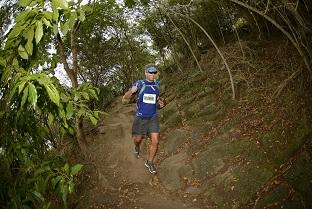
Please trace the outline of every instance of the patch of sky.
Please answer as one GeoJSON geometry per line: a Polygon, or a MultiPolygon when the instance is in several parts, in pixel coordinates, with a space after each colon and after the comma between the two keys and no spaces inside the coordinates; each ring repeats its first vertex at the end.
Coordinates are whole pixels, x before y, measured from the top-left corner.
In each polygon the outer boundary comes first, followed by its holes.
{"type": "Polygon", "coordinates": [[[54,71],[54,76],[59,80],[61,84],[66,86],[69,87],[71,86],[71,83],[64,69],[63,64],[59,63],[58,62],[57,66],[54,71]]]}

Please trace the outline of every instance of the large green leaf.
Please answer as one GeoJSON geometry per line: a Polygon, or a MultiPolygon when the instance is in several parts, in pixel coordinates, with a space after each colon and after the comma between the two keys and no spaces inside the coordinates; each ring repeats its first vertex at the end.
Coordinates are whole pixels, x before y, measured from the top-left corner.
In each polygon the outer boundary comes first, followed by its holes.
{"type": "Polygon", "coordinates": [[[67,198],[69,191],[68,185],[67,184],[63,184],[62,188],[61,189],[63,203],[65,208],[67,209],[68,208],[67,203],[67,198]]]}
{"type": "Polygon", "coordinates": [[[33,24],[32,28],[31,26],[29,30],[28,30],[26,35],[27,39],[31,40],[32,41],[34,37],[34,31],[35,27],[33,24]]]}
{"type": "Polygon", "coordinates": [[[1,66],[5,66],[6,64],[6,60],[4,58],[0,57],[0,64],[1,66]]]}
{"type": "Polygon", "coordinates": [[[57,185],[60,181],[62,178],[62,176],[56,176],[54,179],[53,177],[51,181],[52,185],[52,189],[55,189],[57,185]]]}
{"type": "Polygon", "coordinates": [[[52,3],[55,9],[56,7],[56,9],[59,8],[64,9],[64,10],[68,9],[68,2],[65,0],[52,0],[52,3]]]}
{"type": "Polygon", "coordinates": [[[58,3],[61,8],[66,10],[67,8],[68,10],[68,2],[65,0],[57,0],[58,3]]]}
{"type": "Polygon", "coordinates": [[[43,14],[46,19],[50,21],[52,20],[52,12],[48,11],[44,11],[43,14]]]}
{"type": "Polygon", "coordinates": [[[98,100],[98,98],[97,94],[95,90],[90,88],[89,91],[89,92],[91,96],[92,97],[98,100]]]}
{"type": "Polygon", "coordinates": [[[81,8],[86,12],[92,12],[93,10],[93,8],[87,5],[82,5],[81,8]]]}
{"type": "Polygon", "coordinates": [[[36,43],[39,43],[43,35],[43,27],[41,19],[40,21],[39,19],[36,23],[36,28],[35,35],[36,43]]]}
{"type": "Polygon", "coordinates": [[[71,180],[68,184],[68,189],[70,194],[74,192],[74,187],[75,185],[71,180]]]}
{"type": "Polygon", "coordinates": [[[74,112],[73,103],[71,102],[69,102],[66,107],[66,118],[69,119],[71,118],[74,112]]]}
{"type": "Polygon", "coordinates": [[[33,51],[33,44],[31,40],[29,39],[26,44],[25,46],[26,50],[29,55],[32,55],[33,51]]]}
{"type": "Polygon", "coordinates": [[[36,1],[32,1],[29,5],[29,7],[33,7],[34,6],[38,3],[39,3],[43,4],[43,0],[34,0],[36,1]]]}
{"type": "Polygon", "coordinates": [[[9,78],[12,72],[12,68],[10,67],[8,67],[3,70],[5,71],[2,71],[1,82],[1,84],[2,82],[5,86],[9,80],[9,78]]]}
{"type": "Polygon", "coordinates": [[[50,22],[50,21],[45,18],[42,19],[44,23],[47,27],[52,27],[51,23],[50,22]]]}
{"type": "Polygon", "coordinates": [[[24,88],[27,81],[25,80],[24,80],[20,82],[18,86],[18,94],[20,94],[24,88]]]}
{"type": "Polygon", "coordinates": [[[66,162],[63,168],[63,169],[67,175],[68,173],[69,175],[70,170],[69,172],[69,164],[67,163],[66,162]]]}
{"type": "Polygon", "coordinates": [[[69,19],[68,21],[69,23],[69,28],[73,28],[75,23],[77,19],[77,13],[75,10],[73,13],[72,11],[69,19]]]}
{"type": "Polygon", "coordinates": [[[48,85],[44,85],[46,89],[50,99],[58,106],[60,105],[60,98],[59,93],[56,88],[53,84],[46,84],[48,85]]]}
{"type": "Polygon", "coordinates": [[[81,92],[81,96],[82,95],[84,99],[89,100],[90,98],[88,93],[86,92],[81,92]]]}
{"type": "Polygon", "coordinates": [[[85,19],[85,11],[81,9],[78,9],[79,13],[79,17],[78,17],[81,22],[83,22],[85,19]]]}
{"type": "Polygon", "coordinates": [[[54,115],[50,113],[48,115],[48,125],[51,126],[54,120],[54,115]]]}
{"type": "Polygon", "coordinates": [[[67,21],[63,24],[61,24],[61,30],[64,36],[66,36],[70,28],[69,27],[69,21],[67,21]]]}
{"type": "Polygon", "coordinates": [[[18,15],[15,19],[15,22],[18,23],[22,22],[23,23],[27,20],[27,16],[31,13],[31,10],[26,10],[24,11],[23,11],[20,13],[18,15]]]}
{"type": "Polygon", "coordinates": [[[27,86],[26,86],[23,92],[22,101],[21,102],[21,106],[23,106],[27,100],[28,96],[28,91],[29,87],[27,86]]]}
{"type": "Polygon", "coordinates": [[[89,117],[93,125],[96,125],[98,120],[91,114],[90,113],[89,117]]]}
{"type": "Polygon", "coordinates": [[[33,45],[34,31],[34,27],[33,27],[27,32],[26,37],[27,35],[27,42],[25,46],[26,50],[29,55],[32,55],[33,49],[33,45]]]}
{"type": "Polygon", "coordinates": [[[64,109],[59,109],[59,115],[64,121],[65,123],[66,121],[66,114],[64,109]]]}
{"type": "Polygon", "coordinates": [[[51,83],[51,81],[49,77],[44,73],[38,73],[36,74],[32,74],[30,78],[32,79],[30,80],[35,80],[39,82],[39,84],[43,86],[51,83]]]}
{"type": "Polygon", "coordinates": [[[28,99],[31,104],[33,105],[34,109],[35,109],[37,101],[37,91],[35,86],[31,83],[29,83],[29,95],[28,99]]]}
{"type": "Polygon", "coordinates": [[[53,32],[55,36],[58,34],[58,25],[57,24],[53,24],[52,28],[53,26],[53,32]]]}
{"type": "MultiPolygon", "coordinates": [[[[16,91],[18,87],[17,82],[19,78],[19,77],[18,73],[13,80],[12,78],[10,81],[10,84],[8,85],[12,86],[10,92],[9,91],[8,101],[12,101],[11,100],[14,96],[16,93],[16,91]]],[[[8,81],[5,82],[8,83],[8,81]]]]}
{"type": "Polygon", "coordinates": [[[24,59],[28,59],[28,55],[26,50],[25,49],[22,45],[19,45],[18,50],[19,55],[24,59]]]}
{"type": "Polygon", "coordinates": [[[70,175],[71,174],[73,176],[77,174],[81,169],[83,166],[84,165],[78,164],[74,165],[76,166],[71,167],[70,175]]]}
{"type": "Polygon", "coordinates": [[[45,201],[45,200],[41,193],[37,192],[38,191],[33,191],[32,194],[37,198],[43,202],[45,201]]]}
{"type": "Polygon", "coordinates": [[[59,13],[57,8],[53,8],[53,16],[52,17],[53,21],[57,22],[59,17],[59,13]]]}
{"type": "Polygon", "coordinates": [[[29,5],[32,1],[33,0],[20,0],[19,3],[20,6],[25,7],[29,5]]]}
{"type": "Polygon", "coordinates": [[[82,108],[80,108],[77,114],[78,117],[80,117],[86,114],[86,110],[82,108]]]}

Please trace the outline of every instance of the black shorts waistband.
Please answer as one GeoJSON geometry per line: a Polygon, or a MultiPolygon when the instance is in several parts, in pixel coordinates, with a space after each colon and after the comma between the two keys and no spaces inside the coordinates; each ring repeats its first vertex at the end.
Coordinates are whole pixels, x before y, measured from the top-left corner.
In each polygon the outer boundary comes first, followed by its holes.
{"type": "Polygon", "coordinates": [[[138,118],[144,120],[149,120],[153,119],[157,117],[157,115],[153,115],[155,116],[148,117],[140,116],[135,116],[138,118]]]}

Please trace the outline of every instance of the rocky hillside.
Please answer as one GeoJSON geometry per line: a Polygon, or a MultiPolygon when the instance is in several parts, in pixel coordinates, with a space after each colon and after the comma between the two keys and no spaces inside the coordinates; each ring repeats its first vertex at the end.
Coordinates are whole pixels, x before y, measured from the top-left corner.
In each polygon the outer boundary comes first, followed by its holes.
{"type": "Polygon", "coordinates": [[[302,72],[303,63],[286,40],[277,40],[270,42],[242,42],[235,45],[226,46],[221,49],[227,60],[234,77],[237,98],[233,101],[229,77],[220,57],[216,53],[214,49],[210,49],[207,54],[202,55],[201,63],[203,73],[199,70],[189,61],[180,64],[185,67],[180,70],[175,66],[166,69],[160,76],[164,94],[168,102],[167,107],[161,111],[162,123],[162,136],[157,163],[159,167],[159,179],[163,186],[172,193],[178,193],[181,198],[188,199],[200,208],[312,208],[312,186],[312,161],[311,87],[305,83],[305,76],[302,72]]]}

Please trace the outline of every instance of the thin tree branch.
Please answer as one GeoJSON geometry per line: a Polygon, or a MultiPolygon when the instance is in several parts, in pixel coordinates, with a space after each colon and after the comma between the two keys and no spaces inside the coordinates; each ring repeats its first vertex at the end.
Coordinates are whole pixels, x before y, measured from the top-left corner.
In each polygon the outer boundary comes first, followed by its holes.
{"type": "Polygon", "coordinates": [[[290,76],[285,80],[284,81],[283,83],[279,85],[273,94],[273,97],[278,97],[282,91],[287,85],[289,82],[298,76],[300,71],[302,70],[300,69],[299,69],[296,71],[290,76]]]}
{"type": "MultiPolygon", "coordinates": [[[[170,38],[173,39],[173,37],[170,30],[167,29],[167,27],[165,27],[166,31],[163,31],[165,30],[161,28],[161,33],[165,35],[164,36],[166,42],[170,50],[170,42],[168,40],[166,34],[168,34],[169,34],[170,38]],[[167,33],[165,34],[163,33],[167,33]]],[[[174,54],[174,56],[172,56],[175,62],[176,63],[179,70],[180,71],[182,72],[182,69],[180,65],[179,60],[176,59],[177,56],[175,50],[172,50],[172,51],[174,54]]],[[[163,17],[165,16],[162,13],[162,11],[160,7],[156,5],[154,6],[156,6],[158,11],[160,15],[160,17],[164,25],[166,25],[166,22],[163,17]]]]}
{"type": "Polygon", "coordinates": [[[192,55],[195,60],[198,67],[201,72],[203,72],[201,68],[200,64],[194,53],[194,52],[191,47],[189,43],[184,36],[182,32],[176,25],[173,21],[171,17],[167,14],[165,15],[167,15],[169,19],[172,23],[177,29],[183,39],[187,45],[189,49],[190,50],[192,55]]]}
{"type": "Polygon", "coordinates": [[[310,64],[306,56],[302,50],[299,45],[297,45],[293,37],[280,25],[274,20],[270,17],[258,10],[257,9],[250,6],[240,1],[236,0],[230,0],[230,1],[246,8],[252,11],[257,13],[262,16],[270,22],[276,27],[284,33],[289,40],[290,40],[293,45],[297,50],[299,54],[303,57],[305,64],[311,74],[312,74],[312,72],[310,64]]]}
{"type": "MultiPolygon", "coordinates": [[[[75,30],[74,28],[71,32],[71,46],[73,61],[73,70],[72,68],[74,78],[76,78],[73,81],[73,86],[74,88],[78,87],[77,77],[78,73],[78,53],[76,43],[76,35],[75,30]]],[[[76,23],[77,25],[77,22],[76,23]]]]}
{"type": "Polygon", "coordinates": [[[57,37],[56,37],[58,45],[59,52],[62,60],[63,66],[64,64],[64,69],[69,77],[72,83],[74,79],[75,79],[73,75],[73,73],[68,64],[66,57],[65,50],[62,39],[61,38],[60,34],[57,34],[57,37]]]}
{"type": "Polygon", "coordinates": [[[266,8],[264,14],[266,14],[269,8],[270,0],[268,0],[266,6],[266,8]]]}
{"type": "Polygon", "coordinates": [[[218,47],[211,37],[202,26],[193,19],[180,13],[177,13],[180,15],[184,17],[189,19],[190,20],[195,24],[203,31],[215,48],[222,59],[227,70],[230,78],[232,93],[232,98],[234,101],[236,97],[235,95],[235,91],[233,77],[230,69],[226,61],[226,60],[218,47]]]}

